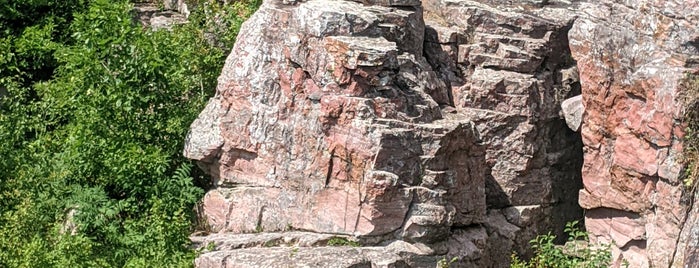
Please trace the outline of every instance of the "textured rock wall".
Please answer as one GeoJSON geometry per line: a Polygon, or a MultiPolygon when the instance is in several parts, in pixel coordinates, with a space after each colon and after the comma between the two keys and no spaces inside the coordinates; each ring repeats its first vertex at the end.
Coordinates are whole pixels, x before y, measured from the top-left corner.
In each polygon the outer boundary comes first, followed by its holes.
{"type": "Polygon", "coordinates": [[[494,235],[503,224],[512,224],[515,247],[523,254],[529,246],[528,241],[538,234],[553,230],[562,237],[562,228],[568,220],[580,219],[582,211],[577,204],[577,191],[582,185],[579,171],[582,164],[580,136],[569,129],[559,115],[561,100],[579,93],[579,85],[573,74],[574,64],[568,49],[567,33],[574,21],[567,6],[559,3],[542,9],[537,6],[507,1],[476,1],[430,0],[425,2],[428,28],[424,55],[450,86],[453,105],[475,123],[479,137],[485,142],[487,172],[485,173],[488,213],[489,217],[506,217],[508,221],[498,221],[492,218],[492,224],[486,224],[494,235]]]}
{"type": "Polygon", "coordinates": [[[444,119],[437,104],[426,92],[442,90],[430,70],[421,70],[421,42],[390,42],[404,36],[421,40],[420,13],[413,11],[394,11],[378,6],[365,7],[358,3],[343,1],[312,1],[296,6],[267,4],[247,24],[257,25],[243,32],[219,80],[218,97],[212,100],[209,108],[223,114],[216,126],[221,135],[205,146],[212,149],[193,157],[199,159],[215,158],[208,169],[216,178],[221,191],[208,193],[203,206],[226,204],[227,215],[209,215],[209,224],[214,231],[251,232],[258,228],[268,231],[281,231],[289,226],[310,231],[358,235],[383,235],[401,228],[403,219],[412,206],[423,206],[425,212],[441,213],[446,219],[466,225],[483,217],[483,189],[460,187],[469,202],[447,202],[454,194],[448,191],[451,186],[467,185],[481,177],[469,175],[479,169],[478,161],[468,161],[479,156],[474,144],[472,128],[468,122],[444,119]],[[437,201],[444,204],[427,204],[422,201],[437,201]],[[449,203],[458,207],[445,207],[449,203]]]}
{"type": "Polygon", "coordinates": [[[559,114],[561,101],[580,92],[568,46],[567,33],[573,22],[566,5],[560,3],[547,7],[502,1],[433,0],[427,1],[266,1],[244,26],[220,76],[216,95],[193,124],[184,152],[214,178],[214,187],[208,191],[199,208],[204,232],[192,239],[203,247],[211,243],[215,249],[197,258],[198,267],[283,267],[290,263],[321,267],[342,259],[341,267],[432,267],[440,259],[460,258],[452,267],[506,267],[513,249],[526,254],[529,238],[582,216],[577,203],[582,157],[580,136],[569,129],[559,114]],[[357,239],[361,247],[329,247],[357,239]]]}
{"type": "MultiPolygon", "coordinates": [[[[443,115],[433,96],[446,95],[447,89],[422,57],[424,26],[420,3],[406,3],[400,9],[345,1],[312,1],[296,4],[267,1],[245,25],[220,77],[216,95],[194,125],[185,151],[187,156],[201,161],[202,165],[215,179],[216,187],[206,194],[201,209],[208,231],[231,234],[293,230],[359,237],[363,245],[384,247],[393,240],[432,244],[448,240],[451,226],[469,226],[482,222],[485,217],[485,192],[483,180],[483,151],[476,141],[473,125],[469,121],[443,115]]],[[[222,254],[238,260],[237,265],[245,266],[245,253],[240,251],[225,253],[220,250],[198,258],[198,266],[226,266],[215,256],[222,254]]],[[[357,265],[368,259],[350,249],[336,249],[339,255],[357,255],[357,265]]],[[[479,248],[463,249],[478,258],[479,248]]],[[[386,260],[369,259],[370,263],[392,262],[389,255],[386,260]]],[[[431,250],[419,254],[434,255],[431,250]]]]}
{"type": "Polygon", "coordinates": [[[686,108],[679,85],[689,72],[697,72],[699,35],[699,2],[692,0],[672,0],[668,1],[601,1],[581,4],[580,15],[570,32],[570,46],[579,68],[585,114],[582,126],[585,159],[583,169],[584,188],[580,193],[580,205],[586,209],[586,225],[589,232],[599,241],[612,243],[617,264],[624,258],[633,267],[694,267],[695,261],[684,262],[685,258],[692,258],[684,252],[696,252],[697,240],[688,241],[692,229],[696,229],[696,222],[685,224],[690,196],[685,196],[681,180],[682,168],[681,161],[684,131],[682,118],[686,108]],[[684,235],[679,235],[684,225],[684,235]]]}

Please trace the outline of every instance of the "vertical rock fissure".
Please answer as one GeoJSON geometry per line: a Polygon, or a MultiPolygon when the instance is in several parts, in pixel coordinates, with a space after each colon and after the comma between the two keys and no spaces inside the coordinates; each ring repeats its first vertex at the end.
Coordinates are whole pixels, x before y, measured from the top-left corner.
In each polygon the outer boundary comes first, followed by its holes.
{"type": "Polygon", "coordinates": [[[562,144],[565,148],[568,157],[562,157],[559,162],[555,163],[552,167],[557,173],[552,174],[552,209],[551,213],[552,221],[551,226],[557,236],[557,243],[564,243],[567,239],[567,234],[564,233],[564,228],[567,222],[578,221],[580,227],[584,229],[584,211],[578,202],[579,196],[579,190],[583,188],[582,176],[583,154],[583,146],[581,134],[573,131],[566,126],[564,122],[560,121],[554,124],[560,125],[557,130],[553,129],[553,140],[558,139],[560,134],[566,138],[562,138],[562,144]]]}
{"type": "Polygon", "coordinates": [[[330,187],[330,183],[334,166],[335,150],[334,148],[330,150],[329,158],[327,166],[327,170],[324,187],[330,187]]]}
{"type": "MultiPolygon", "coordinates": [[[[698,147],[699,141],[696,137],[690,133],[684,138],[683,153],[684,162],[686,166],[680,180],[685,187],[681,204],[686,204],[686,210],[684,216],[681,220],[679,225],[682,227],[675,243],[678,246],[674,248],[672,255],[671,263],[683,263],[688,264],[699,263],[699,224],[699,206],[696,205],[699,200],[699,183],[697,180],[699,177],[698,167],[699,155],[698,147]]],[[[680,83],[682,97],[685,108],[683,112],[683,122],[687,130],[692,131],[699,129],[699,70],[694,73],[688,73],[680,83]]],[[[694,46],[695,51],[699,52],[699,46],[694,46]]],[[[695,44],[695,41],[690,41],[689,44],[695,44]]]]}

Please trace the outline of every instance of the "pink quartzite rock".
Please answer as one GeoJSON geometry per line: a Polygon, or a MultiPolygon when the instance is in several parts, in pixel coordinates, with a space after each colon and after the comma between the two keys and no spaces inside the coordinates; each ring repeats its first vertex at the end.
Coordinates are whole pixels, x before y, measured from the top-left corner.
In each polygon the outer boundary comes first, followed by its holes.
{"type": "MultiPolygon", "coordinates": [[[[539,233],[551,230],[562,236],[562,227],[583,213],[577,204],[577,191],[581,187],[579,170],[582,163],[580,136],[567,128],[559,113],[562,100],[579,94],[576,71],[568,50],[567,32],[575,18],[563,3],[541,9],[521,1],[425,0],[427,29],[425,47],[427,60],[451,88],[452,104],[474,122],[486,151],[485,159],[488,170],[486,174],[486,194],[489,209],[501,209],[511,207],[527,208],[528,217],[521,219],[515,216],[509,219],[522,229],[514,231],[517,235],[505,239],[514,239],[517,252],[526,253],[529,248],[529,241],[539,233]]],[[[497,229],[511,230],[500,221],[490,231],[497,229]]],[[[505,255],[512,248],[506,248],[501,251],[505,255]]]]}
{"type": "MultiPolygon", "coordinates": [[[[433,229],[440,230],[453,224],[468,225],[482,221],[485,212],[484,187],[469,187],[479,184],[481,168],[476,160],[481,153],[474,144],[472,126],[466,121],[443,119],[438,106],[428,93],[446,90],[418,53],[422,43],[394,41],[401,40],[421,40],[421,14],[414,11],[393,10],[378,6],[367,6],[347,1],[309,1],[293,7],[267,2],[246,24],[258,27],[244,27],[219,80],[218,94],[207,109],[217,109],[220,117],[203,115],[194,123],[193,132],[220,133],[221,138],[192,138],[188,143],[187,156],[201,160],[218,159],[204,166],[216,177],[219,187],[205,196],[203,210],[212,231],[251,232],[261,228],[267,231],[282,231],[288,226],[311,231],[364,235],[384,235],[400,229],[407,216],[406,238],[419,240],[433,229]],[[422,232],[409,231],[415,223],[422,232]],[[209,127],[209,131],[200,131],[201,126],[209,127]]],[[[428,235],[430,239],[445,238],[446,231],[438,235],[428,235]]]]}
{"type": "Polygon", "coordinates": [[[570,47],[579,69],[585,113],[582,128],[585,156],[583,171],[584,188],[580,194],[580,205],[589,210],[586,216],[586,225],[592,236],[600,241],[614,241],[616,265],[624,258],[630,263],[630,267],[679,267],[696,264],[684,262],[684,247],[696,247],[696,239],[694,245],[683,244],[680,233],[684,223],[687,204],[682,202],[683,187],[680,180],[683,133],[681,124],[685,107],[679,85],[688,72],[697,72],[697,41],[699,37],[699,2],[691,0],[649,1],[605,1],[582,3],[579,9],[582,13],[570,31],[570,47]]]}
{"type": "Polygon", "coordinates": [[[228,245],[259,232],[245,247],[220,247],[197,258],[197,267],[282,267],[286,261],[316,267],[327,267],[339,258],[344,260],[332,267],[427,267],[441,258],[460,258],[452,267],[507,267],[512,250],[530,254],[529,239],[582,215],[577,202],[582,157],[580,135],[569,129],[559,115],[561,101],[578,93],[577,81],[564,74],[573,66],[567,47],[567,32],[574,19],[563,4],[542,8],[524,3],[509,4],[502,1],[438,0],[423,1],[401,0],[345,1],[341,0],[267,1],[244,25],[219,77],[216,95],[192,126],[184,152],[214,178],[214,187],[208,191],[198,208],[205,231],[213,234],[198,240],[228,245]],[[321,244],[285,244],[302,247],[297,253],[275,244],[279,237],[269,234],[292,229],[315,234],[331,234],[359,240],[363,247],[334,249],[321,244]]]}
{"type": "Polygon", "coordinates": [[[245,24],[220,77],[216,96],[193,124],[185,151],[185,156],[199,160],[200,165],[214,177],[216,187],[207,193],[199,209],[207,231],[234,234],[264,231],[269,232],[299,229],[317,233],[331,233],[375,238],[381,241],[394,236],[415,243],[432,243],[447,240],[451,226],[466,226],[483,222],[486,208],[485,201],[483,150],[477,143],[472,124],[464,117],[445,118],[435,99],[446,100],[447,88],[422,57],[423,24],[421,10],[413,8],[397,9],[348,1],[310,1],[289,5],[268,1],[245,24]]]}

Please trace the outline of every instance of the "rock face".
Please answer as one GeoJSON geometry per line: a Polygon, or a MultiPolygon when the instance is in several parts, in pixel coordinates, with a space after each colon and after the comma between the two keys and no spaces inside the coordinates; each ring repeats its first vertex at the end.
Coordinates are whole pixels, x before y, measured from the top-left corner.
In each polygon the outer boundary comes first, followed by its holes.
{"type": "Polygon", "coordinates": [[[172,26],[187,23],[187,17],[190,13],[186,8],[186,4],[184,4],[183,0],[175,1],[165,1],[165,6],[162,10],[156,3],[139,3],[135,4],[134,11],[136,14],[135,18],[143,27],[149,27],[154,30],[163,29],[172,29],[172,26]]]}
{"type": "Polygon", "coordinates": [[[211,138],[188,151],[200,150],[190,156],[199,160],[214,159],[208,169],[222,187],[206,194],[203,211],[221,211],[227,214],[209,214],[208,223],[213,231],[252,232],[260,228],[266,231],[281,231],[288,227],[324,233],[378,236],[399,230],[416,240],[447,238],[425,235],[425,231],[447,233],[442,229],[452,224],[469,225],[484,218],[484,188],[464,186],[479,184],[479,162],[470,160],[480,157],[470,122],[443,118],[438,105],[426,92],[445,91],[433,72],[421,69],[421,42],[391,42],[403,36],[420,40],[420,14],[414,11],[390,11],[384,7],[363,5],[345,1],[310,1],[295,7],[273,3],[265,5],[247,24],[257,26],[246,28],[228,60],[219,81],[219,97],[212,99],[207,109],[224,111],[217,123],[205,124],[202,129],[193,129],[193,136],[210,130],[212,124],[221,138],[211,138]],[[469,198],[454,202],[456,195],[469,198]],[[410,218],[422,227],[412,226],[410,218]],[[413,216],[406,216],[411,209],[413,216]]]}
{"type": "Polygon", "coordinates": [[[690,237],[691,230],[698,229],[694,214],[690,214],[693,220],[687,221],[687,211],[691,197],[685,195],[681,179],[682,169],[681,161],[684,135],[683,116],[687,107],[683,99],[680,85],[686,74],[698,72],[699,22],[699,2],[693,0],[647,1],[603,1],[581,4],[579,18],[570,31],[570,48],[577,62],[582,86],[582,100],[585,110],[581,131],[584,144],[583,189],[580,193],[580,205],[587,210],[586,225],[589,232],[599,241],[611,243],[617,265],[624,259],[633,267],[695,267],[697,239],[690,237]]]}
{"type": "MultiPolygon", "coordinates": [[[[567,33],[573,22],[568,6],[558,3],[543,9],[534,4],[512,4],[508,1],[470,1],[434,0],[425,2],[427,28],[425,56],[451,88],[452,104],[474,122],[479,136],[485,143],[487,173],[485,173],[488,215],[502,214],[507,220],[486,223],[492,236],[501,232],[496,230],[505,223],[513,224],[514,232],[506,231],[505,241],[514,239],[514,246],[521,253],[525,253],[530,241],[537,234],[551,230],[562,236],[561,227],[568,221],[581,217],[582,211],[577,204],[577,189],[581,187],[579,170],[582,164],[580,136],[569,129],[559,115],[561,101],[579,93],[574,63],[569,55],[567,33]]],[[[511,250],[507,249],[499,254],[507,255],[511,250]]]]}
{"type": "Polygon", "coordinates": [[[568,47],[567,33],[574,20],[561,2],[542,9],[536,4],[509,4],[504,1],[435,0],[423,1],[400,0],[382,1],[313,0],[309,1],[265,1],[260,9],[245,23],[220,77],[216,95],[192,126],[184,153],[213,177],[214,187],[206,194],[199,208],[202,227],[211,235],[192,238],[200,247],[214,246],[196,260],[199,267],[285,267],[295,262],[300,266],[326,267],[330,262],[336,267],[433,267],[437,261],[459,258],[451,267],[506,267],[513,250],[528,255],[528,241],[539,233],[553,229],[583,215],[577,203],[582,157],[580,136],[569,129],[559,115],[561,101],[579,92],[568,47]],[[329,238],[317,238],[320,233],[358,241],[360,247],[327,247],[329,238]],[[304,230],[299,233],[282,233],[291,230],[304,230]]]}

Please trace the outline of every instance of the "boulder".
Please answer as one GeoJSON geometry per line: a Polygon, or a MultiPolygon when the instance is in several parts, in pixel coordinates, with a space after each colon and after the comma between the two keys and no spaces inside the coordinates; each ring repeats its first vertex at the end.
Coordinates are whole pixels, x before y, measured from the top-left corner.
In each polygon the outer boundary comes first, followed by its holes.
{"type": "Polygon", "coordinates": [[[578,96],[564,100],[561,104],[561,109],[565,120],[568,127],[572,130],[577,132],[580,128],[582,122],[582,118],[584,113],[584,107],[582,101],[582,95],[578,95],[578,96]]]}
{"type": "MultiPolygon", "coordinates": [[[[181,13],[174,8],[170,9],[162,9],[153,3],[137,3],[134,8],[135,18],[143,27],[149,27],[154,30],[163,29],[171,30],[172,26],[187,23],[187,17],[189,13],[186,9],[186,5],[182,4],[182,11],[187,13],[181,13]]],[[[171,1],[167,0],[166,3],[171,1]]]]}

